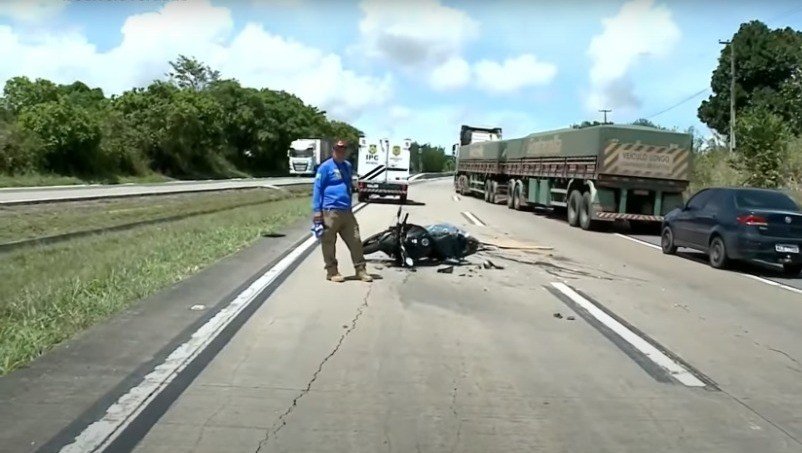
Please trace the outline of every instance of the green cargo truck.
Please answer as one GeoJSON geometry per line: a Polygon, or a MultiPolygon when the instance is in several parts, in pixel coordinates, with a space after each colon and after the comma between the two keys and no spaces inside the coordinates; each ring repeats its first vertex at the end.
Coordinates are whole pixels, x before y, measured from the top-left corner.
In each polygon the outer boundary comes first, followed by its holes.
{"type": "Polygon", "coordinates": [[[456,162],[455,189],[460,194],[481,194],[490,204],[505,200],[509,208],[519,210],[529,206],[565,208],[569,225],[592,230],[602,223],[623,220],[633,223],[659,225],[664,215],[684,203],[683,194],[689,184],[692,138],[689,134],[665,131],[642,126],[603,125],[577,129],[564,129],[531,134],[523,138],[501,139],[501,128],[486,129],[462,125],[459,144],[455,145],[456,162]]]}

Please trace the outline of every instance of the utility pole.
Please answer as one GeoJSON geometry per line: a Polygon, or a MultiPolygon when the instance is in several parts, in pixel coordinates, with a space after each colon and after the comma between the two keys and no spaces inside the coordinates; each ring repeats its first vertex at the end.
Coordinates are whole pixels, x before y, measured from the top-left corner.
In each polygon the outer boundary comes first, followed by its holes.
{"type": "Polygon", "coordinates": [[[603,112],[604,116],[604,119],[603,124],[607,124],[607,113],[611,112],[613,110],[609,109],[602,109],[598,111],[601,112],[603,112]]]}
{"type": "Polygon", "coordinates": [[[730,83],[730,123],[729,146],[729,150],[732,154],[736,146],[735,141],[735,60],[734,43],[731,41],[725,41],[719,40],[719,44],[730,45],[731,80],[730,83]]]}

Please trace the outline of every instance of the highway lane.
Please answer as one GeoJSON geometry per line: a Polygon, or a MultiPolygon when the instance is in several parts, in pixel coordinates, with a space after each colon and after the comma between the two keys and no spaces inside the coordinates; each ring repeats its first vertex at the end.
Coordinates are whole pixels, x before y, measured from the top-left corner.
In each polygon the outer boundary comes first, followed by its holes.
{"type": "MultiPolygon", "coordinates": [[[[610,233],[587,233],[555,220],[453,195],[448,180],[416,186],[409,197],[426,204],[408,208],[415,223],[449,221],[483,237],[533,241],[554,249],[535,253],[517,251],[483,252],[505,269],[455,268],[452,273],[438,273],[436,267],[421,267],[415,272],[390,268],[376,260],[369,267],[380,278],[371,284],[352,281],[339,285],[324,281],[321,255],[316,249],[261,307],[159,419],[136,447],[136,451],[611,451],[800,451],[802,435],[802,296],[734,273],[718,271],[682,257],[670,257],[610,233]],[[672,375],[659,364],[679,367],[672,375]]],[[[390,225],[396,206],[373,204],[359,213],[364,236],[390,225]]],[[[350,270],[346,251],[339,247],[344,272],[350,270]]]]}
{"type": "Polygon", "coordinates": [[[243,179],[196,181],[182,181],[146,184],[92,185],[15,188],[0,188],[0,205],[90,199],[110,197],[119,197],[221,190],[258,187],[283,186],[298,184],[311,184],[313,178],[287,177],[243,179]]]}
{"type": "MultiPolygon", "coordinates": [[[[727,271],[737,273],[769,285],[776,284],[790,291],[802,294],[802,277],[787,277],[782,274],[782,267],[768,263],[754,262],[750,263],[733,263],[727,271]]],[[[621,237],[629,239],[655,250],[660,250],[660,237],[655,235],[643,235],[627,234],[617,233],[621,237]]],[[[702,263],[707,263],[708,257],[706,254],[691,249],[683,248],[678,248],[678,255],[684,258],[702,263]]]]}

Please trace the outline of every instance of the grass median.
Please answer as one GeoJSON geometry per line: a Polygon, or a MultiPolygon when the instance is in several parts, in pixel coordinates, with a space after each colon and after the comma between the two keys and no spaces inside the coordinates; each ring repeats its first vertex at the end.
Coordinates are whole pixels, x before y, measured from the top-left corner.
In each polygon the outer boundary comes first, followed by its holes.
{"type": "Polygon", "coordinates": [[[127,198],[90,200],[42,204],[20,205],[0,207],[0,243],[5,243],[47,236],[113,227],[138,222],[168,218],[230,208],[240,205],[256,204],[298,195],[309,194],[311,189],[307,186],[286,188],[286,191],[268,190],[258,188],[215,192],[193,193],[127,198]]]}
{"type": "Polygon", "coordinates": [[[0,267],[0,360],[0,376],[26,364],[56,344],[121,310],[132,302],[148,296],[253,243],[264,234],[276,233],[309,214],[308,192],[285,194],[285,198],[161,224],[139,227],[128,231],[85,237],[50,246],[22,249],[3,255],[0,267]]]}

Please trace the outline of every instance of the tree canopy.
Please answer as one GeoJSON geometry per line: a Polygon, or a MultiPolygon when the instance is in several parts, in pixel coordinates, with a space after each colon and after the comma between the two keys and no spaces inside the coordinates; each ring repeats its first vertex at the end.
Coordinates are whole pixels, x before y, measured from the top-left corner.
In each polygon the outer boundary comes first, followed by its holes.
{"type": "MultiPolygon", "coordinates": [[[[792,121],[799,118],[802,111],[792,108],[787,97],[799,92],[799,72],[802,65],[802,33],[789,28],[771,30],[760,21],[752,21],[741,25],[728,44],[722,49],[717,68],[712,72],[711,83],[712,95],[699,106],[698,111],[699,119],[720,134],[729,135],[731,66],[730,57],[734,47],[735,67],[735,97],[736,119],[738,112],[752,106],[759,106],[775,113],[785,120],[792,121]]],[[[802,129],[797,125],[794,132],[798,134],[802,133],[802,129]]]]}
{"type": "Polygon", "coordinates": [[[16,77],[6,81],[0,103],[0,173],[11,174],[38,172],[100,178],[156,172],[175,177],[224,177],[286,173],[287,166],[286,151],[294,139],[319,137],[349,140],[355,147],[362,132],[345,122],[328,119],[324,112],[288,92],[244,87],[235,79],[222,79],[219,72],[192,58],[181,55],[169,64],[173,70],[166,74],[166,80],[156,80],[146,87],[132,89],[108,99],[100,88],[91,88],[79,81],[66,85],[60,85],[47,80],[16,77]]]}

